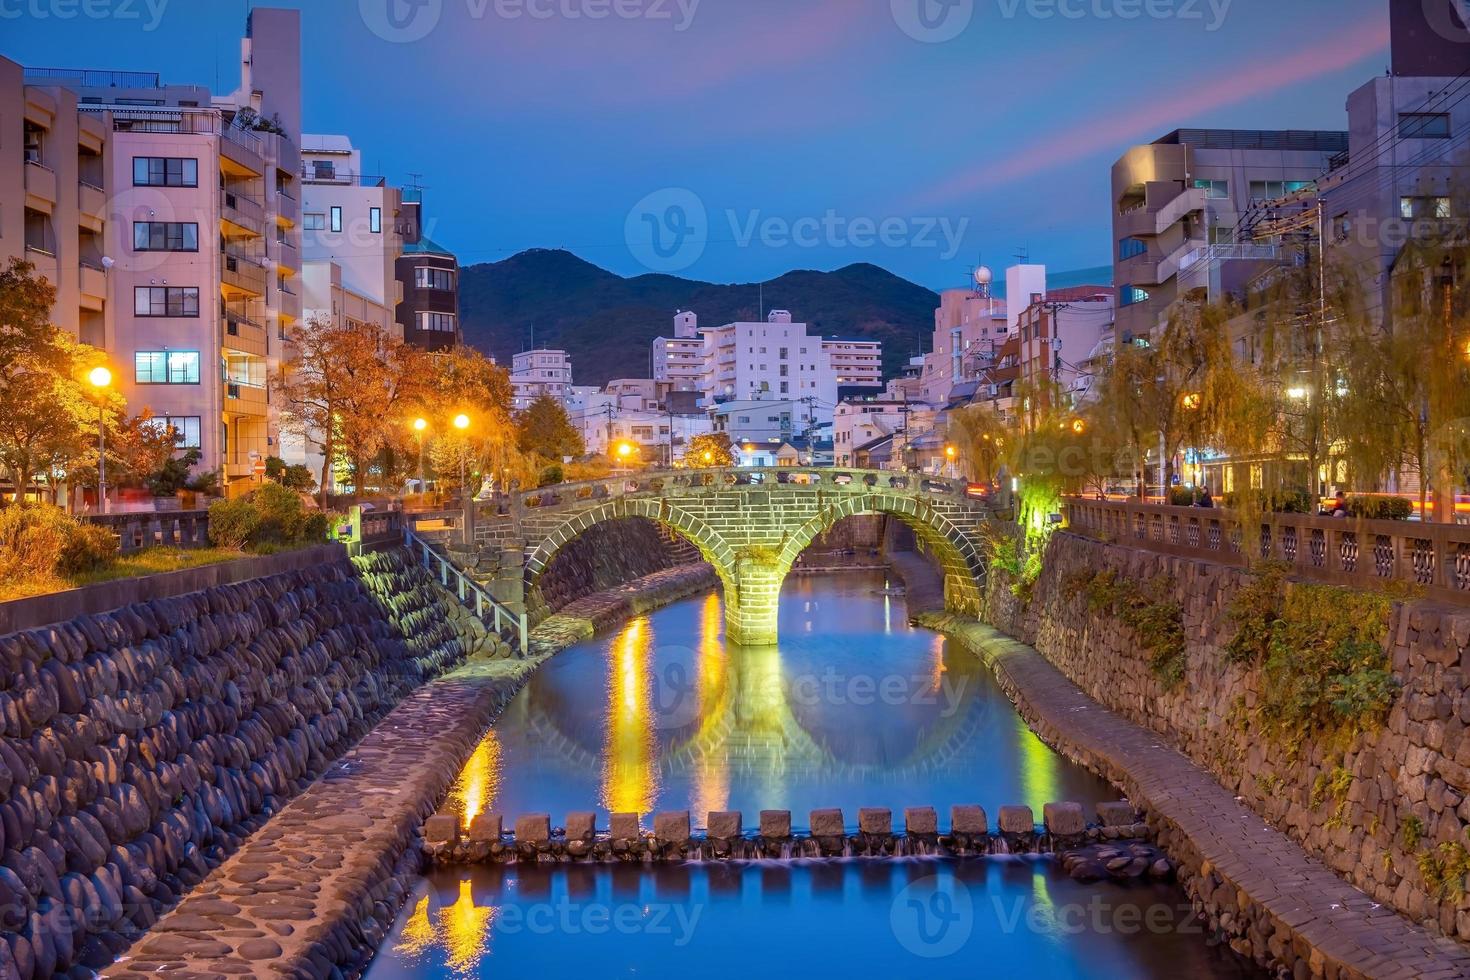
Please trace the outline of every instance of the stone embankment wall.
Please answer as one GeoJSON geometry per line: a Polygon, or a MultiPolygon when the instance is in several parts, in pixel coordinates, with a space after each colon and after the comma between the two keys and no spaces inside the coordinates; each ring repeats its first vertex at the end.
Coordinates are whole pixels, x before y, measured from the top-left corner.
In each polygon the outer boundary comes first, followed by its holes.
{"type": "Polygon", "coordinates": [[[1352,736],[1345,744],[1307,739],[1294,749],[1265,737],[1250,720],[1263,691],[1260,667],[1230,662],[1224,651],[1236,630],[1226,611],[1250,573],[1229,567],[1150,553],[1061,533],[1053,537],[1029,603],[1014,597],[1002,573],[995,571],[986,604],[986,621],[1037,650],[1093,699],[1166,739],[1274,826],[1377,901],[1447,935],[1470,941],[1470,898],[1466,894],[1466,847],[1470,845],[1470,644],[1470,612],[1414,602],[1396,604],[1389,635],[1392,671],[1401,688],[1383,727],[1352,736]],[[1180,604],[1186,641],[1184,679],[1170,688],[1151,671],[1142,642],[1107,610],[1093,611],[1068,583],[1101,570],[1115,570],[1120,579],[1166,585],[1162,598],[1180,604]]]}
{"type": "Polygon", "coordinates": [[[321,563],[275,575],[136,604],[0,637],[0,941],[0,977],[47,977],[77,965],[100,969],[354,742],[414,687],[464,658],[464,644],[438,608],[444,594],[398,553],[371,554],[351,562],[338,551],[321,563]]]}

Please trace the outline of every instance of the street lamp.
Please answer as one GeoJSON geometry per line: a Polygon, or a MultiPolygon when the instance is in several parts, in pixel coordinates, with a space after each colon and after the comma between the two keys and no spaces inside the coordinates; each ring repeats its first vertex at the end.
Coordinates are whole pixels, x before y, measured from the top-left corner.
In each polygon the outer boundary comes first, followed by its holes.
{"type": "MultiPolygon", "coordinates": [[[[463,513],[462,526],[462,534],[463,544],[468,548],[473,542],[473,522],[474,518],[472,501],[467,488],[467,444],[460,447],[461,472],[461,489],[463,513]]],[[[462,413],[455,416],[452,421],[453,427],[464,434],[471,427],[471,418],[467,415],[462,413]]]]}
{"type": "Polygon", "coordinates": [[[96,366],[88,373],[88,381],[98,393],[99,421],[99,451],[98,465],[99,511],[105,515],[108,510],[106,490],[105,455],[105,391],[112,383],[112,375],[109,369],[104,366],[96,366]]]}
{"type": "Polygon", "coordinates": [[[952,479],[954,475],[955,462],[957,455],[957,449],[953,444],[945,446],[945,454],[948,466],[948,474],[952,479]]]}
{"type": "Polygon", "coordinates": [[[427,495],[425,466],[424,461],[424,443],[425,433],[428,427],[428,421],[421,417],[414,420],[413,425],[418,443],[418,455],[421,503],[426,502],[427,495]]]}

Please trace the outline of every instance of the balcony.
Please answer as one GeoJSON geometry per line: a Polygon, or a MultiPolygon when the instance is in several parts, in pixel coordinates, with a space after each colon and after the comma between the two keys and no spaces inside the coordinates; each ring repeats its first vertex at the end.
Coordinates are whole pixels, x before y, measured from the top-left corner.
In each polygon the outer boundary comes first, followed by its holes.
{"type": "Polygon", "coordinates": [[[100,266],[83,261],[80,265],[79,272],[80,304],[82,308],[100,312],[104,310],[107,293],[107,276],[105,270],[100,266]]]}
{"type": "Polygon", "coordinates": [[[35,160],[27,160],[25,164],[25,184],[26,196],[25,207],[50,215],[57,202],[57,179],[54,171],[35,160]]]}
{"type": "Polygon", "coordinates": [[[106,214],[106,195],[102,188],[85,182],[79,182],[78,189],[79,223],[80,227],[94,233],[102,233],[106,214]]]}
{"type": "Polygon", "coordinates": [[[1143,207],[1134,209],[1120,215],[1115,223],[1116,237],[1155,236],[1162,234],[1190,213],[1204,210],[1206,206],[1206,191],[1202,188],[1190,188],[1156,208],[1143,207]]]}
{"type": "Polygon", "coordinates": [[[276,195],[276,208],[278,223],[284,225],[293,226],[299,223],[300,217],[300,204],[296,197],[287,189],[279,188],[276,195]]]}
{"type": "Polygon", "coordinates": [[[226,250],[221,256],[221,278],[223,291],[228,294],[231,290],[259,297],[265,296],[266,278],[266,270],[253,259],[226,250]]]}
{"type": "Polygon", "coordinates": [[[267,389],[262,385],[255,385],[227,379],[225,385],[225,411],[230,414],[240,416],[266,416],[268,405],[267,389]]]}
{"type": "Polygon", "coordinates": [[[224,333],[223,348],[262,357],[268,354],[268,343],[266,329],[262,324],[240,313],[226,310],[222,313],[224,324],[224,333]]]}
{"type": "Polygon", "coordinates": [[[221,189],[221,231],[226,238],[250,237],[262,237],[264,233],[265,215],[263,205],[241,192],[221,189]]]}
{"type": "Polygon", "coordinates": [[[34,265],[34,276],[47,279],[52,284],[58,283],[58,261],[53,251],[28,241],[25,246],[24,260],[34,265]]]}
{"type": "MultiPolygon", "coordinates": [[[[298,321],[302,318],[302,301],[300,295],[294,291],[290,284],[280,284],[278,290],[278,312],[283,321],[298,321]]],[[[282,322],[282,328],[286,326],[286,322],[282,322]]]]}

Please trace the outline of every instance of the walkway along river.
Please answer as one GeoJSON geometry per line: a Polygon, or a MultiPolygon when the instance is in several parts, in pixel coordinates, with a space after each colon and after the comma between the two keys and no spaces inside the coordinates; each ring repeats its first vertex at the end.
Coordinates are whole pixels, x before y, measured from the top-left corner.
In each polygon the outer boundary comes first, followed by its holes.
{"type": "MultiPolygon", "coordinates": [[[[882,572],[789,578],[782,595],[779,648],[726,647],[719,595],[713,593],[682,602],[565,651],[538,670],[475,753],[450,798],[466,822],[481,813],[549,812],[557,823],[570,811],[596,810],[602,827],[609,812],[689,809],[698,824],[709,810],[789,809],[799,826],[812,808],[841,807],[853,831],[859,807],[932,806],[946,815],[955,804],[1028,804],[1039,814],[1047,801],[1076,800],[1087,807],[1118,796],[1105,782],[1059,756],[1028,730],[978,658],[934,633],[911,627],[903,597],[886,594],[882,572]]],[[[505,975],[523,966],[545,975],[666,975],[695,962],[701,975],[746,977],[768,971],[943,976],[1023,970],[1032,977],[1252,976],[1254,969],[1224,949],[1210,947],[1182,892],[1168,884],[1078,884],[1046,857],[960,859],[828,860],[721,864],[481,867],[435,871],[423,881],[367,975],[382,978],[505,975]]]]}

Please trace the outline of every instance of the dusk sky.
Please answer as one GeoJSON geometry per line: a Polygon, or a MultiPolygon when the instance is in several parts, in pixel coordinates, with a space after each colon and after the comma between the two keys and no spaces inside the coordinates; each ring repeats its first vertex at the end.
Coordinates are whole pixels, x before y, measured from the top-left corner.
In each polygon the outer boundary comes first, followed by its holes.
{"type": "MultiPolygon", "coordinates": [[[[1021,247],[1056,271],[1103,265],[1111,258],[1108,167],[1125,148],[1180,127],[1343,129],[1346,93],[1386,68],[1388,32],[1385,0],[495,0],[278,0],[302,8],[306,130],[349,134],[364,152],[365,168],[401,184],[422,173],[434,238],[454,249],[464,264],[498,260],[531,247],[562,247],[623,275],[662,270],[719,282],[755,281],[796,268],[829,269],[866,260],[933,288],[962,285],[978,255],[999,268],[1021,247]],[[654,225],[662,236],[686,231],[681,249],[649,250],[654,225]]],[[[0,0],[0,53],[27,65],[160,71],[169,80],[233,90],[247,4],[239,0],[0,0]]]]}

